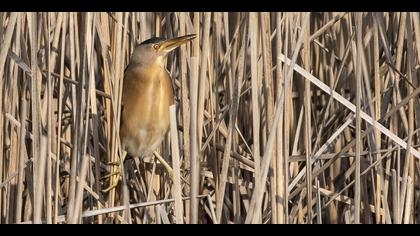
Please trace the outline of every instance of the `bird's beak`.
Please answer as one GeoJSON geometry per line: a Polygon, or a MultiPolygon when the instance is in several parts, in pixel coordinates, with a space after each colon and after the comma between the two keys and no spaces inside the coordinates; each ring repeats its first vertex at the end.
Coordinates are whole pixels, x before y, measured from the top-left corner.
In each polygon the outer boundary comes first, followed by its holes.
{"type": "Polygon", "coordinates": [[[191,35],[187,35],[179,37],[166,40],[161,42],[159,46],[159,51],[162,51],[168,53],[173,50],[182,45],[192,40],[198,36],[195,34],[189,34],[191,35]]]}

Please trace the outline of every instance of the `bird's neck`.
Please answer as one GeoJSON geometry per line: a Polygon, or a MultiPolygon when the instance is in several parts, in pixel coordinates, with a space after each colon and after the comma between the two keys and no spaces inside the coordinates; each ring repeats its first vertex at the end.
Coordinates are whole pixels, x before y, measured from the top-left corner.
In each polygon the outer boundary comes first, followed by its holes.
{"type": "Polygon", "coordinates": [[[165,70],[166,70],[167,60],[167,56],[162,56],[164,57],[158,57],[153,60],[148,61],[146,60],[131,60],[130,65],[129,63],[128,68],[134,68],[139,67],[146,68],[159,67],[165,70]]]}

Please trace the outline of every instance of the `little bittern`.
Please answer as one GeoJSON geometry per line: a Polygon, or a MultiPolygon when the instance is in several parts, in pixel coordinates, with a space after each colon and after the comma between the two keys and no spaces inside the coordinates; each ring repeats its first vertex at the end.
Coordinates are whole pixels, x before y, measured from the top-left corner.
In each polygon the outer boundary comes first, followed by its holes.
{"type": "MultiPolygon", "coordinates": [[[[122,95],[122,105],[120,129],[120,139],[122,147],[127,156],[143,158],[152,155],[155,150],[160,146],[169,128],[169,109],[170,105],[174,104],[174,92],[170,75],[166,68],[167,54],[181,45],[188,42],[196,37],[196,35],[187,35],[171,39],[158,38],[156,37],[146,40],[136,47],[125,70],[122,95]]],[[[111,186],[106,191],[115,187],[118,182],[119,176],[119,172],[117,172],[118,177],[112,181],[111,186]]],[[[168,164],[164,163],[164,167],[168,168],[168,164]]],[[[124,159],[126,155],[122,155],[124,159]]]]}

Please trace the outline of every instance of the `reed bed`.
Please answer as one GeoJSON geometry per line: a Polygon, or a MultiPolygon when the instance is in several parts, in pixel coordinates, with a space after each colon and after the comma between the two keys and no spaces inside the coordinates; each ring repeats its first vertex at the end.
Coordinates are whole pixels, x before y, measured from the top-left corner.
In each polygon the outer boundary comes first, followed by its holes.
{"type": "Polygon", "coordinates": [[[0,223],[163,223],[229,223],[377,223],[419,223],[420,123],[419,85],[420,39],[419,13],[226,13],[220,12],[168,13],[0,13],[0,223]],[[168,70],[172,76],[177,104],[170,109],[171,121],[170,131],[160,149],[150,158],[128,160],[123,163],[122,180],[116,188],[106,193],[102,192],[111,182],[105,177],[119,168],[106,163],[120,161],[121,151],[119,136],[120,107],[124,69],[136,44],[153,36],[174,37],[192,33],[199,34],[194,41],[169,55],[168,70]],[[165,158],[173,168],[173,176],[166,172],[158,158],[165,158]]]}

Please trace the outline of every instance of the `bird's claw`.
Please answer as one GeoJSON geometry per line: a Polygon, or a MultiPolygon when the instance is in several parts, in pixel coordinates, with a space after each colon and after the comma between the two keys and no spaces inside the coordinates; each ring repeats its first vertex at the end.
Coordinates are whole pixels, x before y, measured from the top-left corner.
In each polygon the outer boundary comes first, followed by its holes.
{"type": "Polygon", "coordinates": [[[117,171],[110,173],[100,178],[100,180],[110,179],[110,184],[108,188],[101,190],[101,192],[106,193],[117,187],[120,180],[121,174],[120,166],[121,168],[121,166],[119,161],[115,161],[113,162],[109,162],[105,164],[111,166],[115,166],[119,169],[117,171]]]}

